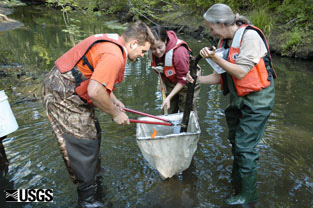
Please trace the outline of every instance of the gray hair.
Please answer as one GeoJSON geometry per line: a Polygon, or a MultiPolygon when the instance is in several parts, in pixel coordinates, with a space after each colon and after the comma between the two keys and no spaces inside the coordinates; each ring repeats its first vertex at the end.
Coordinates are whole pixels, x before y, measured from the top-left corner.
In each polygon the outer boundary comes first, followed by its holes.
{"type": "Polygon", "coordinates": [[[246,17],[242,16],[241,17],[238,13],[235,15],[231,8],[228,5],[219,3],[217,4],[215,4],[212,6],[205,12],[203,16],[205,20],[213,24],[221,23],[227,25],[232,25],[236,23],[237,25],[246,24],[250,24],[250,22],[246,17]]]}

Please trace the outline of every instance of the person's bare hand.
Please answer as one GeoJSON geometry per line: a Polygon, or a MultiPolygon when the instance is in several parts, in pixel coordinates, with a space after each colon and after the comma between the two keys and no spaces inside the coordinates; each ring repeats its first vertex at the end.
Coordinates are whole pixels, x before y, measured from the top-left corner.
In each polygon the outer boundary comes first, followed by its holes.
{"type": "Polygon", "coordinates": [[[124,110],[125,106],[120,100],[116,99],[114,102],[114,104],[120,111],[125,112],[124,110]]]}
{"type": "Polygon", "coordinates": [[[190,72],[189,70],[186,76],[187,77],[182,78],[185,80],[191,83],[195,82],[194,81],[194,80],[190,74],[190,72]]]}
{"type": "Polygon", "coordinates": [[[112,118],[114,122],[121,125],[122,124],[130,124],[130,122],[128,116],[126,115],[127,114],[121,111],[119,111],[119,112],[116,116],[112,116],[114,117],[112,118]]]}
{"type": "Polygon", "coordinates": [[[204,58],[214,58],[215,54],[216,47],[215,49],[214,45],[211,49],[209,47],[205,47],[200,50],[200,55],[204,58]]]}
{"type": "Polygon", "coordinates": [[[166,106],[168,110],[170,107],[170,99],[167,97],[163,102],[161,107],[162,109],[166,106]]]}
{"type": "MultiPolygon", "coordinates": [[[[194,81],[194,80],[190,74],[189,70],[187,74],[185,78],[184,76],[183,79],[191,83],[195,82],[194,81]]],[[[198,79],[201,73],[201,72],[199,69],[197,72],[197,79],[198,79]]]]}

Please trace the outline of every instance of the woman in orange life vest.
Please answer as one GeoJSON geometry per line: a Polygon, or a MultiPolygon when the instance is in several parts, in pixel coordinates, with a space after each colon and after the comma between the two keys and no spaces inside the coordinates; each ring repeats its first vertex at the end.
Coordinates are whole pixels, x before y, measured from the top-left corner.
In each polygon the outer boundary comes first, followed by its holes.
{"type": "MultiPolygon", "coordinates": [[[[274,85],[275,72],[272,66],[270,53],[267,42],[264,35],[261,30],[254,26],[250,25],[248,19],[242,16],[235,15],[230,7],[224,4],[213,4],[204,15],[206,23],[210,30],[211,35],[219,36],[220,40],[218,47],[230,50],[224,57],[217,55],[215,46],[211,51],[208,46],[200,50],[200,55],[205,58],[209,58],[222,68],[225,72],[219,75],[215,70],[212,74],[205,76],[198,76],[197,82],[201,84],[221,84],[223,89],[223,95],[230,94],[230,105],[225,109],[225,114],[229,130],[228,138],[232,146],[232,152],[234,159],[231,180],[234,190],[234,194],[229,198],[225,200],[226,204],[231,205],[243,204],[258,201],[258,196],[256,185],[256,172],[258,156],[258,152],[255,148],[263,136],[266,127],[266,123],[272,111],[275,96],[274,85]]],[[[189,74],[186,79],[193,83],[193,80],[189,74]]]]}
{"type": "MultiPolygon", "coordinates": [[[[186,42],[178,39],[174,31],[166,31],[163,27],[159,26],[155,26],[151,28],[151,29],[156,41],[151,47],[149,53],[152,68],[160,77],[160,86],[161,90],[165,88],[166,97],[163,101],[162,105],[162,109],[167,109],[169,114],[180,112],[183,112],[185,107],[185,102],[187,94],[187,89],[186,82],[185,78],[189,69],[189,60],[191,51],[186,42]]],[[[194,91],[193,110],[196,111],[196,100],[198,95],[200,91],[200,86],[201,85],[197,84],[194,91]]]]}
{"type": "Polygon", "coordinates": [[[94,107],[98,108],[109,115],[116,124],[129,124],[129,120],[123,109],[125,107],[123,103],[117,99],[113,92],[117,84],[123,81],[125,66],[127,58],[131,61],[136,61],[136,59],[144,56],[154,41],[154,37],[149,28],[144,23],[138,22],[131,25],[123,32],[122,36],[113,33],[93,35],[85,39],[76,45],[56,60],[55,64],[49,73],[45,76],[42,89],[43,102],[50,122],[55,134],[67,169],[77,189],[78,197],[78,207],[86,207],[90,208],[103,207],[101,189],[101,178],[102,173],[101,168],[100,154],[101,132],[100,126],[96,117],[94,107]]]}

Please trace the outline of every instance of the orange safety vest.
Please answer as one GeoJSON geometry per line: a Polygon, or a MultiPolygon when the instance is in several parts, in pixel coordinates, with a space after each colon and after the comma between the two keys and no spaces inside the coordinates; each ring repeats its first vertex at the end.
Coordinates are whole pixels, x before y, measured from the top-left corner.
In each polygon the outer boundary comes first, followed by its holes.
{"type": "MultiPolygon", "coordinates": [[[[258,32],[263,41],[266,46],[268,52],[265,57],[262,57],[258,63],[241,79],[237,79],[236,77],[232,76],[233,81],[237,92],[238,96],[244,96],[252,92],[257,92],[269,86],[272,76],[276,79],[276,73],[272,66],[270,51],[265,36],[261,30],[253,25],[242,24],[236,32],[233,39],[232,44],[230,48],[227,60],[232,63],[236,64],[236,58],[240,52],[240,48],[243,35],[246,29],[252,29],[258,32]]],[[[221,40],[219,44],[219,48],[225,45],[226,41],[221,40]]],[[[221,82],[222,90],[224,90],[223,84],[225,83],[221,75],[221,82]]]]}
{"type": "MultiPolygon", "coordinates": [[[[167,52],[166,51],[165,57],[163,69],[163,72],[166,78],[167,77],[172,83],[176,83],[176,75],[175,77],[176,72],[173,60],[173,56],[174,50],[182,45],[186,47],[189,52],[191,53],[191,49],[189,48],[187,43],[185,41],[178,39],[175,46],[167,52]]],[[[158,66],[156,62],[156,56],[152,55],[151,51],[149,51],[149,55],[151,62],[151,66],[155,67],[158,66]]]]}
{"type": "Polygon", "coordinates": [[[91,47],[96,44],[102,42],[112,42],[120,47],[123,54],[124,63],[123,66],[124,69],[127,61],[127,52],[124,46],[123,42],[121,38],[118,34],[97,34],[89,37],[85,39],[66,52],[66,53],[56,60],[55,64],[61,73],[65,73],[71,71],[74,77],[76,82],[76,86],[75,91],[82,99],[92,105],[92,102],[89,96],[88,97],[87,89],[90,79],[84,80],[84,82],[80,76],[74,68],[78,64],[81,59],[83,59],[83,65],[87,64],[87,65],[93,73],[94,67],[90,63],[85,56],[91,47]]]}

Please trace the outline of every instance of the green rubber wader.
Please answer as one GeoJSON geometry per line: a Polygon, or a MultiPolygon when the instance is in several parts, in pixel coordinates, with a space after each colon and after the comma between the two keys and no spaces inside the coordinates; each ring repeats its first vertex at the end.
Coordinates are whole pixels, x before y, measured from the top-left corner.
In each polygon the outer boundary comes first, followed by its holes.
{"type": "Polygon", "coordinates": [[[258,153],[255,148],[263,136],[266,126],[267,121],[272,111],[274,104],[275,92],[274,85],[274,81],[272,78],[270,86],[258,92],[254,92],[247,95],[239,97],[236,92],[231,76],[227,75],[227,79],[230,95],[230,105],[226,108],[225,113],[226,118],[229,129],[229,133],[228,138],[232,146],[232,153],[234,157],[234,165],[238,167],[240,176],[248,175],[255,172],[257,166],[256,162],[258,159],[258,153]]]}

